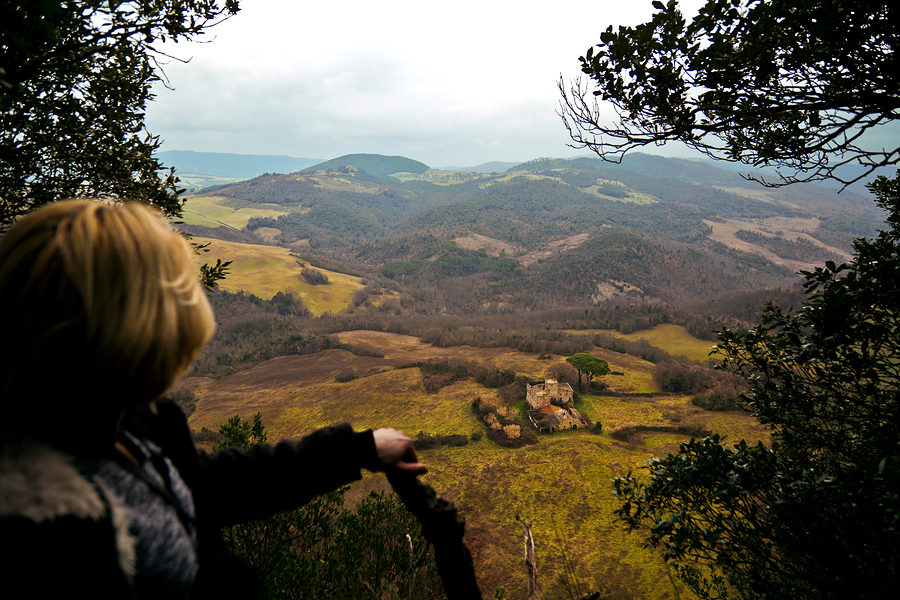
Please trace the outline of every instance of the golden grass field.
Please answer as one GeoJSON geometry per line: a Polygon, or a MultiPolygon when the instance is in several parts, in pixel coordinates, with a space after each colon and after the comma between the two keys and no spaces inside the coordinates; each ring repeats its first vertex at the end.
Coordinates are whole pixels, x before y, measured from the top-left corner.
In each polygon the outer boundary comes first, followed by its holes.
{"type": "MultiPolygon", "coordinates": [[[[524,564],[520,529],[513,518],[518,514],[533,526],[540,586],[544,598],[567,598],[561,565],[564,553],[575,565],[575,575],[583,591],[600,590],[606,599],[658,599],[677,598],[658,555],[641,547],[640,538],[614,525],[612,511],[616,505],[609,480],[632,469],[640,469],[650,457],[674,451],[685,436],[647,431],[628,444],[609,436],[610,431],[634,425],[694,425],[729,435],[729,439],[765,439],[765,433],[747,414],[708,412],[691,405],[687,397],[659,393],[652,384],[652,363],[598,348],[593,353],[608,361],[612,369],[624,375],[603,377],[618,392],[658,393],[648,397],[582,396],[582,411],[605,425],[602,435],[582,430],[539,436],[539,443],[517,449],[504,448],[484,438],[462,447],[441,447],[420,452],[430,471],[423,479],[459,507],[467,522],[467,539],[486,599],[500,586],[506,587],[507,598],[524,598],[524,564]]],[[[303,435],[321,426],[348,420],[358,429],[382,426],[398,427],[413,435],[420,431],[436,434],[471,434],[485,430],[470,408],[474,397],[497,401],[497,392],[466,379],[427,395],[419,369],[396,367],[430,359],[461,359],[511,369],[530,378],[542,378],[551,366],[564,360],[560,355],[542,361],[535,355],[502,348],[434,347],[409,336],[371,331],[354,331],[338,334],[343,343],[371,345],[385,354],[383,358],[358,356],[337,348],[313,355],[279,357],[218,380],[195,378],[183,382],[197,394],[197,410],[191,418],[192,429],[216,429],[235,413],[248,418],[260,411],[272,440],[303,435]],[[334,374],[350,366],[360,377],[347,383],[335,383],[334,374]]],[[[386,486],[382,475],[371,475],[355,486],[351,495],[386,486]]],[[[680,598],[690,597],[683,589],[680,598]]]]}
{"type": "Polygon", "coordinates": [[[224,205],[227,198],[212,196],[192,196],[187,198],[183,213],[183,219],[186,224],[210,227],[218,227],[223,225],[237,229],[241,229],[246,226],[251,218],[258,217],[269,217],[274,218],[291,213],[283,205],[260,203],[247,208],[234,209],[224,205]]]}
{"type": "Polygon", "coordinates": [[[677,357],[681,356],[690,360],[705,361],[710,358],[710,352],[714,342],[697,339],[691,335],[683,326],[671,324],[662,324],[646,330],[637,331],[629,334],[623,334],[614,330],[595,329],[587,330],[566,330],[567,333],[589,335],[602,334],[631,341],[637,341],[644,340],[651,345],[677,357]]]}
{"type": "Polygon", "coordinates": [[[354,292],[364,287],[359,277],[317,268],[328,276],[329,283],[322,285],[310,285],[300,275],[302,268],[298,261],[306,263],[294,255],[286,247],[231,242],[210,238],[194,237],[194,242],[210,244],[208,253],[201,254],[198,258],[201,262],[209,261],[210,257],[233,261],[227,278],[220,284],[223,289],[234,292],[242,290],[268,300],[279,291],[299,297],[307,308],[316,316],[329,312],[336,313],[346,309],[351,302],[354,292]]]}

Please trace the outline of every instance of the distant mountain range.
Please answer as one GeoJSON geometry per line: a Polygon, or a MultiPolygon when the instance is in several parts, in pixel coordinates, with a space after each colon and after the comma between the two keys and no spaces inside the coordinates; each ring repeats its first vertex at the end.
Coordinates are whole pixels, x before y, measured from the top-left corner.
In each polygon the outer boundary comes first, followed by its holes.
{"type": "Polygon", "coordinates": [[[593,158],[533,160],[498,173],[433,169],[408,157],[356,154],[325,161],[290,174],[264,174],[248,180],[207,188],[200,193],[223,210],[248,215],[241,223],[246,234],[288,245],[300,244],[353,265],[357,272],[378,273],[419,290],[432,288],[450,304],[499,305],[512,300],[538,308],[549,302],[599,302],[621,292],[653,301],[694,301],[717,294],[787,285],[797,281],[796,272],[830,260],[846,260],[854,237],[875,235],[883,216],[869,197],[806,184],[771,190],[703,162],[633,153],[618,166],[593,158]]]}
{"type": "Polygon", "coordinates": [[[298,171],[322,161],[322,159],[296,157],[281,155],[261,155],[201,152],[178,150],[167,150],[157,154],[166,166],[174,166],[176,170],[191,174],[198,174],[239,179],[248,179],[267,172],[278,173],[286,173],[298,171]]]}
{"type": "MultiPolygon", "coordinates": [[[[331,159],[296,157],[284,155],[268,155],[200,152],[185,150],[168,150],[157,153],[164,165],[174,167],[189,191],[209,186],[248,179],[266,173],[291,173],[314,167],[328,169],[338,162],[350,160],[346,157],[331,159]]],[[[627,168],[635,168],[635,164],[652,162],[656,166],[666,169],[673,168],[681,172],[705,173],[710,169],[715,172],[739,173],[758,172],[738,163],[716,162],[705,159],[676,159],[644,154],[631,154],[626,157],[622,164],[627,168]]],[[[503,173],[521,163],[493,161],[473,166],[441,166],[436,170],[480,173],[503,173]]],[[[393,157],[409,161],[408,172],[419,172],[430,167],[421,162],[403,157],[393,157]]],[[[847,166],[838,171],[842,177],[851,178],[863,172],[861,167],[847,166]]],[[[847,189],[866,195],[865,181],[859,181],[847,189]]],[[[842,187],[840,183],[825,181],[821,186],[837,189],[842,187]]],[[[778,179],[777,174],[772,170],[763,172],[767,178],[774,181],[778,179]]],[[[891,176],[894,172],[894,168],[882,168],[876,173],[891,176]]],[[[369,165],[361,169],[374,174],[382,170],[369,165]]],[[[365,157],[382,156],[376,154],[355,154],[348,157],[365,157]]]]}
{"type": "MultiPolygon", "coordinates": [[[[317,169],[329,169],[338,163],[357,158],[367,172],[378,175],[388,175],[377,163],[390,164],[390,161],[370,160],[365,157],[378,157],[382,155],[368,154],[350,155],[330,160],[282,155],[268,155],[200,152],[185,150],[169,150],[160,152],[158,156],[166,167],[174,167],[182,185],[191,191],[214,185],[249,179],[267,173],[293,173],[313,167],[317,169]]],[[[499,173],[504,172],[519,163],[494,161],[471,167],[441,167],[440,170],[485,173],[499,173]]],[[[431,168],[423,163],[403,157],[383,157],[399,159],[399,163],[390,166],[390,173],[401,171],[420,173],[431,168]]]]}

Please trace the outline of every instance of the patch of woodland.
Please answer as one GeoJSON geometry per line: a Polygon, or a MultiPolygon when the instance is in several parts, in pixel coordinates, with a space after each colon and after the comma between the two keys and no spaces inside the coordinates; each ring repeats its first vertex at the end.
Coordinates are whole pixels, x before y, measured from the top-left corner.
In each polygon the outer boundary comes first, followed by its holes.
{"type": "MultiPolygon", "coordinates": [[[[536,326],[528,327],[529,332],[539,328],[560,329],[599,328],[628,333],[668,323],[682,325],[698,339],[715,340],[714,332],[725,328],[744,329],[750,321],[720,315],[715,304],[707,303],[702,311],[680,308],[685,302],[665,303],[648,299],[632,299],[618,298],[596,303],[589,296],[597,290],[589,285],[574,296],[559,292],[550,272],[540,281],[535,281],[533,276],[523,274],[520,280],[505,282],[493,279],[502,275],[481,273],[465,278],[452,278],[438,284],[424,280],[395,286],[401,293],[401,310],[413,317],[420,315],[434,318],[433,323],[450,322],[461,325],[483,326],[482,331],[490,331],[492,322],[502,319],[506,328],[523,329],[520,316],[526,315],[536,326]]],[[[442,336],[447,340],[446,345],[459,345],[448,332],[433,329],[427,334],[440,345],[442,336]]],[[[414,326],[419,333],[430,324],[420,322],[414,326]]],[[[734,294],[734,301],[740,301],[743,294],[734,294]]]]}
{"type": "Polygon", "coordinates": [[[614,439],[632,446],[639,444],[642,438],[642,434],[653,432],[678,434],[700,439],[713,435],[710,431],[704,429],[697,425],[655,426],[638,425],[621,428],[610,432],[610,436],[614,439]]]}
{"type": "Polygon", "coordinates": [[[270,300],[263,300],[251,294],[216,291],[208,294],[216,319],[216,333],[192,365],[190,375],[217,377],[241,370],[277,356],[316,353],[332,347],[337,343],[332,337],[309,326],[315,320],[299,299],[288,294],[278,293],[270,300]]]}
{"type": "Polygon", "coordinates": [[[656,363],[673,360],[673,357],[667,352],[650,344],[646,340],[642,339],[633,341],[625,339],[609,334],[599,334],[592,336],[592,342],[595,346],[613,351],[638,357],[652,363],[656,363]]]}
{"type": "Polygon", "coordinates": [[[782,258],[801,261],[823,263],[829,260],[839,263],[844,261],[842,256],[827,250],[803,238],[799,238],[795,240],[788,240],[778,235],[767,235],[754,231],[741,229],[734,232],[735,237],[766,249],[782,258]]]}
{"type": "Polygon", "coordinates": [[[415,449],[420,450],[443,446],[455,446],[457,447],[466,445],[469,441],[469,436],[462,434],[448,434],[444,435],[438,434],[431,434],[424,432],[419,432],[413,439],[413,445],[415,449]]]}
{"type": "Polygon", "coordinates": [[[418,368],[423,376],[426,393],[435,393],[443,387],[460,380],[469,378],[486,387],[498,388],[512,384],[516,379],[515,371],[507,369],[500,369],[490,365],[480,364],[472,361],[458,360],[432,360],[428,361],[408,363],[397,368],[418,368]]]}
{"type": "Polygon", "coordinates": [[[530,444],[537,443],[537,437],[535,432],[522,416],[520,408],[512,405],[499,404],[477,397],[472,404],[472,409],[486,427],[486,436],[492,441],[502,446],[515,448],[530,444]]]}
{"type": "Polygon", "coordinates": [[[723,326],[740,331],[745,330],[758,321],[761,314],[767,303],[773,303],[785,309],[799,308],[804,300],[803,289],[799,284],[794,286],[726,293],[709,296],[690,304],[686,308],[686,312],[697,314],[718,315],[719,319],[723,326]]]}
{"type": "Polygon", "coordinates": [[[755,254],[737,252],[722,244],[706,240],[690,244],[654,238],[623,228],[600,231],[576,249],[535,264],[525,272],[524,276],[508,282],[505,286],[518,298],[521,294],[537,307],[546,308],[554,303],[588,302],[596,295],[598,283],[619,279],[639,288],[645,297],[676,304],[695,301],[706,295],[745,289],[758,289],[788,285],[798,280],[797,274],[788,269],[777,266],[755,254]]]}
{"type": "Polygon", "coordinates": [[[353,368],[349,367],[346,367],[341,369],[335,374],[334,378],[335,382],[342,383],[352,381],[358,378],[358,376],[353,368]]]}
{"type": "Polygon", "coordinates": [[[414,312],[449,312],[459,314],[475,314],[486,311],[522,310],[533,311],[599,303],[597,285],[612,280],[625,280],[641,289],[641,298],[619,298],[621,304],[666,303],[679,306],[698,301],[709,295],[748,289],[762,289],[790,285],[799,279],[795,273],[770,263],[756,254],[738,253],[724,245],[703,241],[694,245],[654,240],[623,229],[600,232],[577,248],[558,256],[540,260],[524,269],[511,257],[487,255],[484,250],[468,250],[446,241],[435,254],[382,263],[380,275],[403,292],[407,308],[414,312]]]}
{"type": "Polygon", "coordinates": [[[746,389],[746,381],[733,374],[697,364],[687,364],[671,360],[667,360],[657,364],[652,377],[662,391],[692,395],[692,403],[701,408],[714,411],[723,411],[744,410],[742,394],[746,389]]]}
{"type": "MultiPolygon", "coordinates": [[[[404,296],[376,307],[361,306],[351,311],[313,318],[298,298],[281,293],[267,301],[250,294],[214,291],[209,296],[216,315],[217,332],[192,367],[191,374],[216,377],[240,370],[276,356],[314,353],[339,346],[359,356],[383,357],[379,349],[360,343],[342,345],[330,334],[351,330],[375,330],[415,336],[424,342],[444,347],[465,345],[486,348],[510,348],[535,354],[565,356],[592,349],[595,344],[655,361],[666,360],[666,355],[644,343],[566,333],[567,329],[611,329],[627,333],[665,323],[681,324],[697,337],[712,339],[712,330],[741,323],[733,319],[719,320],[710,315],[659,304],[607,304],[596,306],[574,306],[542,310],[474,311],[467,314],[434,314],[442,306],[439,298],[426,295],[416,298],[404,296]],[[424,306],[429,297],[437,304],[424,306]]],[[[472,373],[493,385],[496,376],[472,373]]],[[[436,389],[454,381],[451,377],[434,383],[436,389]]]]}
{"type": "Polygon", "coordinates": [[[311,285],[324,285],[329,283],[329,277],[324,273],[316,269],[306,268],[302,268],[300,275],[305,281],[311,285]]]}
{"type": "Polygon", "coordinates": [[[489,256],[484,248],[473,250],[464,248],[452,241],[447,241],[426,260],[415,258],[408,260],[384,263],[382,274],[391,279],[403,276],[408,280],[414,275],[434,282],[455,277],[462,277],[479,273],[511,273],[519,269],[519,264],[515,259],[504,256],[489,256]]]}
{"type": "Polygon", "coordinates": [[[384,353],[379,349],[369,344],[358,342],[352,343],[334,343],[331,347],[345,350],[357,356],[365,357],[384,358],[384,353]]]}
{"type": "Polygon", "coordinates": [[[169,400],[174,403],[179,407],[186,417],[190,417],[195,412],[197,399],[194,393],[191,389],[182,387],[170,391],[163,395],[163,399],[169,400]]]}
{"type": "Polygon", "coordinates": [[[859,237],[874,238],[878,236],[879,231],[884,229],[884,224],[878,220],[859,216],[843,215],[838,215],[819,217],[819,227],[814,234],[816,238],[829,245],[848,250],[852,248],[853,241],[859,237]]]}

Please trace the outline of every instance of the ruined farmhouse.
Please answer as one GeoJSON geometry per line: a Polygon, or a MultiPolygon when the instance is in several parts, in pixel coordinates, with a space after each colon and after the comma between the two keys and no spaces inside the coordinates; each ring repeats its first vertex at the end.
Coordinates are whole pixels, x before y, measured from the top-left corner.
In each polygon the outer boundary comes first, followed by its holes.
{"type": "Polygon", "coordinates": [[[554,405],[562,407],[574,407],[574,389],[567,383],[560,384],[556,379],[546,379],[545,383],[532,385],[526,383],[526,400],[530,410],[538,410],[543,407],[554,405]]]}
{"type": "Polygon", "coordinates": [[[530,385],[526,383],[526,401],[532,423],[539,431],[553,432],[554,431],[586,427],[589,423],[574,407],[574,391],[570,384],[564,383],[560,384],[557,380],[548,379],[542,384],[530,385]]]}

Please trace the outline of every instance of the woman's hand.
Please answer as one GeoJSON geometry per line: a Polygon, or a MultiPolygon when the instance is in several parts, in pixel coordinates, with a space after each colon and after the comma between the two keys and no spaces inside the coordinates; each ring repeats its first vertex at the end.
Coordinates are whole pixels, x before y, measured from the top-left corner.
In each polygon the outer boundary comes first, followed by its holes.
{"type": "Polygon", "coordinates": [[[378,458],[386,470],[395,469],[417,475],[427,473],[427,467],[418,461],[411,439],[401,431],[389,428],[382,428],[374,431],[373,434],[378,458]]]}

